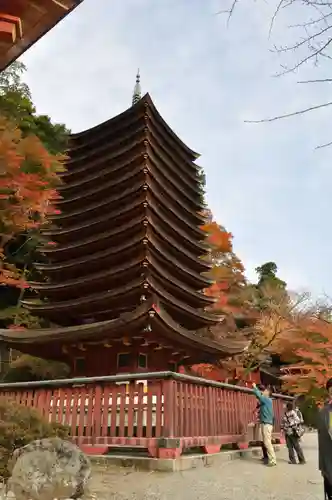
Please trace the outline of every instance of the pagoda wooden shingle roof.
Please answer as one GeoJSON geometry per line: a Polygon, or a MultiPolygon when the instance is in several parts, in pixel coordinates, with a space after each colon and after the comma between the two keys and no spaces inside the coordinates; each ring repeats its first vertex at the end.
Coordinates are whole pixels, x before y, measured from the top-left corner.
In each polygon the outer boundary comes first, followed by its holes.
{"type": "Polygon", "coordinates": [[[63,326],[59,328],[21,332],[1,331],[0,336],[16,346],[20,343],[38,346],[42,342],[65,342],[70,339],[81,340],[121,336],[123,328],[129,336],[147,335],[147,325],[154,337],[171,339],[174,345],[191,351],[189,358],[197,362],[207,356],[226,357],[245,349],[246,342],[223,341],[221,345],[197,333],[212,327],[224,319],[210,310],[215,298],[207,296],[203,290],[212,283],[206,274],[211,267],[205,233],[200,227],[205,220],[199,172],[199,168],[194,162],[198,155],[180,140],[160,116],[148,93],[140,101],[118,116],[86,131],[71,136],[67,171],[62,175],[61,200],[58,204],[61,213],[52,217],[50,226],[44,231],[44,236],[53,240],[52,245],[45,245],[41,250],[44,260],[35,265],[45,277],[45,281],[30,284],[38,293],[41,300],[26,300],[22,303],[32,312],[63,326]],[[92,324],[84,325],[87,320],[92,324]]]}
{"type": "Polygon", "coordinates": [[[105,339],[112,339],[121,335],[125,335],[130,330],[134,332],[140,327],[143,327],[146,323],[146,316],[149,315],[150,321],[152,328],[155,326],[162,330],[166,339],[175,341],[177,343],[190,348],[200,350],[203,346],[206,353],[216,359],[226,357],[240,353],[247,347],[247,343],[242,340],[227,339],[216,342],[210,339],[199,336],[178,325],[159,303],[150,303],[139,305],[134,311],[123,314],[115,319],[77,326],[29,330],[16,330],[13,336],[12,331],[7,329],[0,329],[0,340],[5,342],[12,347],[21,349],[27,346],[31,345],[35,346],[47,344],[52,345],[61,341],[65,345],[77,340],[77,337],[82,341],[105,339]]]}

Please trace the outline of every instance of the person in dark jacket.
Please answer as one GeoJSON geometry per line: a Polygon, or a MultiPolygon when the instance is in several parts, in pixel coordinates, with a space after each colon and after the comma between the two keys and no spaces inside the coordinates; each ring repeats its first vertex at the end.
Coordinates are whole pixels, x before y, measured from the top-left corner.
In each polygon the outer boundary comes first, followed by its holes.
{"type": "Polygon", "coordinates": [[[281,423],[281,427],[284,432],[289,455],[289,464],[296,464],[296,454],[300,464],[304,464],[306,463],[303,451],[301,445],[300,440],[304,433],[303,421],[302,416],[300,418],[300,412],[295,408],[293,402],[288,402],[286,406],[286,411],[282,419],[281,423]]]}
{"type": "Polygon", "coordinates": [[[270,390],[267,388],[262,391],[262,392],[257,388],[256,384],[253,384],[253,391],[260,404],[260,422],[262,435],[264,444],[266,448],[268,456],[268,465],[271,467],[277,465],[275,451],[272,442],[272,435],[274,420],[274,414],[273,407],[270,390]]]}
{"type": "Polygon", "coordinates": [[[332,378],[326,383],[326,388],[328,392],[328,398],[323,408],[319,411],[318,418],[318,440],[319,462],[319,469],[322,474],[324,482],[325,500],[332,500],[332,378]]]}

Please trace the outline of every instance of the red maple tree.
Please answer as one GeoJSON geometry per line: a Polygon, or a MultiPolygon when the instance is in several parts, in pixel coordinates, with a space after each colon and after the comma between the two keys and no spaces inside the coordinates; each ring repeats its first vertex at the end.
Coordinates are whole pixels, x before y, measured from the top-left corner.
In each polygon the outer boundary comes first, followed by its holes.
{"type": "Polygon", "coordinates": [[[239,297],[239,291],[245,286],[246,280],[244,274],[244,267],[241,261],[235,254],[233,250],[233,235],[213,220],[201,227],[207,234],[207,241],[210,247],[210,259],[212,260],[213,266],[210,273],[210,277],[214,280],[214,284],[206,290],[206,294],[216,297],[216,302],[214,306],[215,310],[219,310],[225,313],[231,313],[237,310],[236,302],[239,297]]]}
{"type": "Polygon", "coordinates": [[[30,135],[24,137],[17,126],[4,118],[0,116],[0,284],[23,288],[27,286],[21,271],[17,269],[14,265],[7,262],[5,249],[7,244],[18,235],[29,230],[38,228],[45,223],[47,216],[55,211],[53,203],[58,197],[56,187],[59,181],[58,173],[63,169],[63,157],[58,155],[51,155],[36,136],[30,135]]]}
{"type": "Polygon", "coordinates": [[[321,401],[325,395],[325,387],[326,383],[332,376],[332,323],[314,314],[309,318],[303,319],[297,326],[296,333],[287,339],[287,349],[285,358],[289,357],[292,362],[283,369],[284,376],[283,377],[284,387],[295,394],[307,395],[313,397],[316,401],[321,401]]]}
{"type": "MultiPolygon", "coordinates": [[[[233,235],[229,232],[221,225],[214,221],[210,213],[208,215],[208,222],[202,228],[206,235],[206,239],[210,248],[209,258],[213,264],[209,276],[214,282],[210,287],[205,290],[206,294],[216,298],[213,308],[216,313],[225,315],[225,319],[221,325],[211,329],[212,338],[217,341],[222,338],[230,334],[235,333],[237,328],[234,317],[242,312],[242,308],[240,296],[242,290],[246,283],[243,264],[233,251],[233,235]]],[[[231,376],[229,368],[223,369],[222,365],[218,366],[214,366],[210,364],[199,364],[191,366],[191,371],[197,375],[218,380],[231,376]]]]}

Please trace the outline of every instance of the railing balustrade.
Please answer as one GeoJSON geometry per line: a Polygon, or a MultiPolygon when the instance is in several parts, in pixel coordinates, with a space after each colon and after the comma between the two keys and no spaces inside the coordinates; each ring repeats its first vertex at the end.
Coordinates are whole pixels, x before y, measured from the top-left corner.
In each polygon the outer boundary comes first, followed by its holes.
{"type": "MultiPolygon", "coordinates": [[[[0,396],[13,399],[18,403],[34,408],[50,422],[56,422],[69,426],[73,440],[86,451],[92,453],[105,453],[112,447],[146,448],[151,456],[169,458],[178,457],[186,448],[201,447],[207,453],[218,452],[222,445],[229,444],[244,448],[254,441],[254,414],[257,403],[251,389],[170,372],[155,372],[157,373],[134,374],[50,381],[0,384],[0,396]]],[[[275,438],[280,440],[280,423],[285,401],[291,399],[286,396],[274,395],[275,424],[274,428],[275,438]]]]}

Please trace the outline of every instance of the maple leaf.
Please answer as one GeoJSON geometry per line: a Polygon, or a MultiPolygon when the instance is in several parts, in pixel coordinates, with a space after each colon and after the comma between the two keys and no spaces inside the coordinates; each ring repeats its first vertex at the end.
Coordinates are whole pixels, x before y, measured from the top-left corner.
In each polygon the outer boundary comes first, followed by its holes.
{"type": "Polygon", "coordinates": [[[23,136],[19,128],[5,118],[0,116],[0,245],[1,249],[0,262],[0,284],[4,285],[15,286],[22,289],[28,286],[18,271],[7,263],[4,250],[6,245],[18,235],[30,229],[38,229],[46,222],[48,215],[55,212],[54,203],[58,197],[56,188],[60,181],[58,174],[63,168],[63,156],[50,154],[36,136],[32,135],[23,136]]]}

